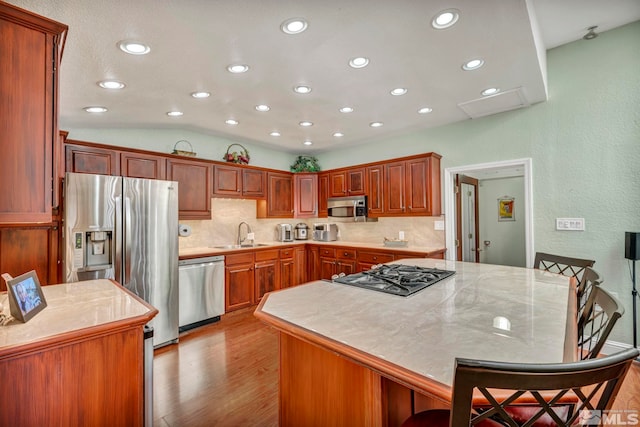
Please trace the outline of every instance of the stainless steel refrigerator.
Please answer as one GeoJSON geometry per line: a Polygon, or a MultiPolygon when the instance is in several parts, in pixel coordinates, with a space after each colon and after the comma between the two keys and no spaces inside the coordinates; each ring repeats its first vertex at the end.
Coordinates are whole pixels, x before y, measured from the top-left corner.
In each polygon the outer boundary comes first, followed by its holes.
{"type": "Polygon", "coordinates": [[[86,174],[67,173],[65,179],[64,204],[64,266],[66,283],[101,278],[113,279],[158,309],[159,313],[149,324],[153,329],[153,344],[155,348],[178,340],[178,182],[86,174]]]}

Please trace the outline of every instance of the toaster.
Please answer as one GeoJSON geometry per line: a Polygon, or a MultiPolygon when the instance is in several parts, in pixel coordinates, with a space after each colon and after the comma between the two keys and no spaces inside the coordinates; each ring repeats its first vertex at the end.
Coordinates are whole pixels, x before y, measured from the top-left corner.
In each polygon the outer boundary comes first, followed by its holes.
{"type": "Polygon", "coordinates": [[[338,236],[338,228],[336,224],[328,223],[321,223],[317,224],[314,224],[313,233],[313,240],[318,241],[336,241],[338,236]]]}

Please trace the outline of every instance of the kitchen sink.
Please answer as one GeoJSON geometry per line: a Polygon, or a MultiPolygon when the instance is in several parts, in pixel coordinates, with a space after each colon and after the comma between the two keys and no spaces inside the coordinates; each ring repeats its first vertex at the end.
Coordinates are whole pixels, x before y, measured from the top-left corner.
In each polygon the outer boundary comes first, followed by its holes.
{"type": "Polygon", "coordinates": [[[267,244],[256,243],[254,244],[243,244],[239,245],[235,244],[225,245],[213,246],[213,248],[220,249],[231,249],[250,248],[268,246],[267,244]]]}

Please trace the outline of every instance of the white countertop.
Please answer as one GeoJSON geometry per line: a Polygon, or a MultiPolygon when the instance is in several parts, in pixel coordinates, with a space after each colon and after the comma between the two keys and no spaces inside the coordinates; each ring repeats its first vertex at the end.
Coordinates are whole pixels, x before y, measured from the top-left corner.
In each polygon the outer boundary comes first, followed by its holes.
{"type": "Polygon", "coordinates": [[[399,366],[447,386],[452,386],[455,357],[518,362],[542,363],[563,361],[568,302],[570,286],[567,277],[532,269],[428,259],[411,259],[409,264],[457,271],[454,275],[407,298],[341,284],[319,281],[270,293],[259,311],[283,320],[290,324],[399,366]]]}
{"type": "Polygon", "coordinates": [[[444,250],[444,247],[424,246],[392,247],[388,247],[381,243],[352,242],[350,241],[332,241],[328,242],[309,240],[295,240],[291,242],[268,241],[262,242],[256,242],[266,246],[237,249],[223,249],[217,248],[213,244],[209,247],[185,248],[179,250],[179,257],[186,257],[218,255],[233,251],[242,251],[286,247],[297,245],[306,244],[352,247],[366,249],[371,249],[398,252],[414,252],[429,253],[444,250]]]}
{"type": "MultiPolygon", "coordinates": [[[[102,279],[47,286],[41,287],[47,304],[44,310],[37,314],[25,324],[14,320],[6,326],[0,326],[0,350],[29,343],[58,335],[122,320],[146,315],[150,312],[150,308],[120,286],[111,281],[102,279]]],[[[2,293],[0,299],[4,306],[3,313],[9,316],[10,312],[7,294],[2,293]]]]}

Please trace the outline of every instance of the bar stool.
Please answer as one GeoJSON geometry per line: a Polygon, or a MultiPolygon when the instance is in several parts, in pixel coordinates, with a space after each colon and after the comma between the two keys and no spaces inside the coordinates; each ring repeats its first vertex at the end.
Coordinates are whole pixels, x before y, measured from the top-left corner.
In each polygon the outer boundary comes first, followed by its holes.
{"type": "Polygon", "coordinates": [[[560,274],[571,277],[575,277],[579,284],[580,283],[585,267],[591,267],[595,264],[594,260],[575,258],[551,254],[540,252],[536,252],[534,263],[534,268],[560,274]]]}
{"type": "Polygon", "coordinates": [[[610,333],[618,319],[624,314],[624,308],[617,299],[601,287],[595,287],[593,290],[578,322],[578,356],[582,359],[588,359],[598,357],[610,333]]]}

